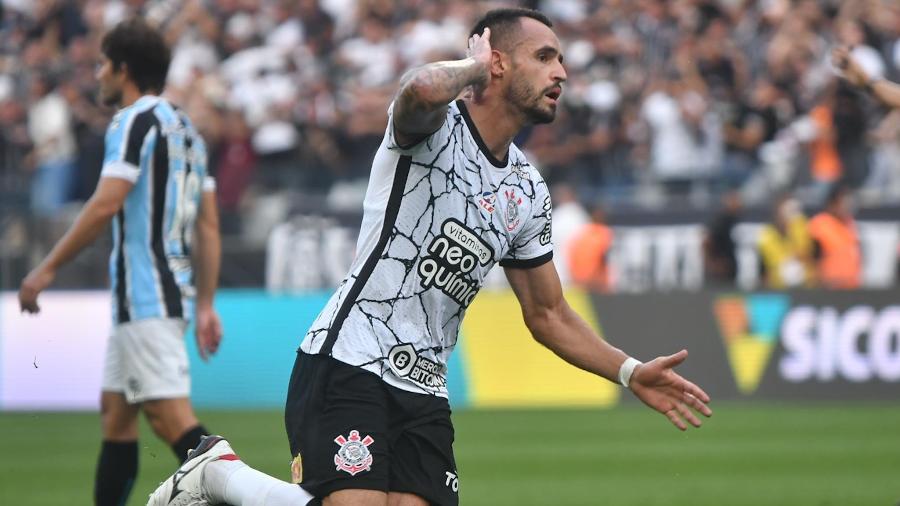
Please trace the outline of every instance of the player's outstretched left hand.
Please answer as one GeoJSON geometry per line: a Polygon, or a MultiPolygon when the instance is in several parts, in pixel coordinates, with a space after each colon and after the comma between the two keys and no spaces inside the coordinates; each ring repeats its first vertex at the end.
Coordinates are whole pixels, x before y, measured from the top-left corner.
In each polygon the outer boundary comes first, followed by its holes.
{"type": "Polygon", "coordinates": [[[712,415],[712,410],[707,406],[711,399],[701,388],[685,379],[674,371],[674,367],[682,363],[688,356],[687,350],[682,350],[675,354],[658,358],[637,367],[632,375],[629,386],[633,393],[645,404],[663,414],[680,430],[687,430],[686,420],[695,427],[700,427],[703,423],[694,413],[694,410],[708,417],[712,415]]]}
{"type": "Polygon", "coordinates": [[[53,282],[55,275],[55,271],[39,267],[30,272],[22,281],[18,295],[20,306],[20,312],[36,313],[40,312],[40,308],[37,302],[38,295],[53,282]]]}

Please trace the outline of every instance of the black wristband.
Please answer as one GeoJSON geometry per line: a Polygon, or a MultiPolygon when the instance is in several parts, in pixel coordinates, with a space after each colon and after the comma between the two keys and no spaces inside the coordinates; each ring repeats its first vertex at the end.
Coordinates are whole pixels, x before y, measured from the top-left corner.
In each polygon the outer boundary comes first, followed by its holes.
{"type": "Polygon", "coordinates": [[[871,78],[866,81],[866,82],[863,87],[864,90],[869,93],[873,94],[875,93],[874,86],[879,80],[880,82],[880,78],[871,78]]]}

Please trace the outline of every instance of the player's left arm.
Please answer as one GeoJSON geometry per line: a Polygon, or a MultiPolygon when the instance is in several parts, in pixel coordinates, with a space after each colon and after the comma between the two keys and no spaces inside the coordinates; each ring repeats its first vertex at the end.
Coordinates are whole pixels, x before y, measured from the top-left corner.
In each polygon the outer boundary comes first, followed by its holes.
{"type": "Polygon", "coordinates": [[[27,275],[21,284],[19,292],[20,310],[35,313],[40,311],[37,301],[38,295],[53,282],[57,270],[72,259],[83,249],[94,241],[123,205],[127,196],[134,184],[130,180],[116,177],[101,177],[95,192],[84,206],[75,221],[42,262],[27,275]]]}
{"type": "MultiPolygon", "coordinates": [[[[552,262],[547,262],[537,267],[529,268],[506,268],[505,272],[508,280],[519,301],[525,322],[535,339],[572,365],[615,382],[619,381],[621,369],[629,357],[622,351],[602,339],[568,304],[564,297],[558,275],[552,262]]],[[[676,354],[657,358],[644,364],[637,365],[627,385],[638,398],[652,408],[666,415],[673,424],[683,431],[687,428],[685,420],[698,428],[701,424],[700,419],[693,413],[692,409],[708,417],[713,413],[707,405],[710,399],[704,391],[675,372],[674,368],[687,358],[687,350],[682,350],[676,354]]]]}
{"type": "Polygon", "coordinates": [[[200,211],[196,224],[195,247],[194,246],[197,296],[196,323],[196,336],[199,354],[204,361],[217,351],[223,335],[221,321],[213,306],[213,300],[218,283],[221,258],[221,240],[219,228],[219,217],[214,186],[210,186],[202,193],[200,211]]]}

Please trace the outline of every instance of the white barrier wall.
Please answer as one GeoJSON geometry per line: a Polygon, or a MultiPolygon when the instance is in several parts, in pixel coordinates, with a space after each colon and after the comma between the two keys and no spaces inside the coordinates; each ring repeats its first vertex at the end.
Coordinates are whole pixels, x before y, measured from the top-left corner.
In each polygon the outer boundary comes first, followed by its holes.
{"type": "Polygon", "coordinates": [[[37,316],[20,314],[16,293],[10,292],[0,293],[0,410],[45,410],[98,409],[103,353],[111,325],[110,295],[106,291],[64,292],[49,291],[41,295],[40,301],[43,311],[37,316]]]}
{"type": "MultiPolygon", "coordinates": [[[[609,265],[614,291],[620,293],[641,293],[672,290],[700,290],[704,284],[704,270],[702,248],[705,226],[700,224],[653,226],[615,226],[613,246],[609,254],[609,265]]],[[[304,218],[281,225],[274,230],[268,244],[266,271],[266,288],[279,293],[332,288],[341,282],[352,262],[357,230],[337,225],[332,219],[304,218]]],[[[863,284],[865,288],[885,288],[895,284],[900,234],[900,223],[888,221],[861,221],[858,226],[864,261],[863,284]]],[[[761,223],[740,223],[733,232],[737,248],[738,270],[738,286],[743,289],[754,289],[760,286],[757,246],[761,223]]],[[[494,269],[488,275],[483,288],[502,288],[508,286],[500,269],[494,269]]]]}

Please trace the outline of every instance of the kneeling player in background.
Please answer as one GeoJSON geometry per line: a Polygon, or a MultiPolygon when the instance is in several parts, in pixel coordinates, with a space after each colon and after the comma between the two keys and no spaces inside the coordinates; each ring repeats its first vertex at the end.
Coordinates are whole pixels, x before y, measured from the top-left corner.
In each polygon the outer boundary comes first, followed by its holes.
{"type": "Polygon", "coordinates": [[[356,259],[351,271],[312,326],[301,345],[290,382],[285,418],[299,487],[277,480],[244,465],[220,436],[206,439],[183,467],[163,483],[150,499],[152,505],[183,504],[381,506],[458,505],[458,476],[452,446],[454,434],[447,397],[446,366],[466,310],[495,263],[503,266],[534,338],[573,365],[623,385],[681,429],[702,424],[692,409],[709,417],[708,395],[672,370],[688,356],[686,350],[642,364],[601,339],[566,303],[552,259],[550,199],[545,182],[511,140],[525,125],[552,122],[566,76],[560,44],[547,17],[530,9],[502,9],[488,12],[471,32],[468,59],[426,65],[407,73],[391,108],[385,137],[373,161],[356,259]],[[462,100],[454,100],[470,87],[474,90],[462,100]]]}

